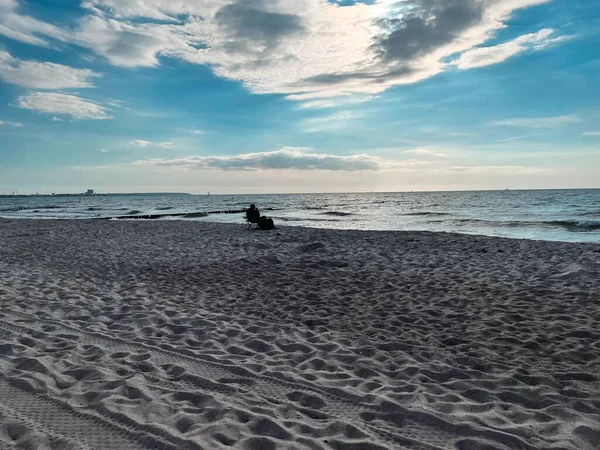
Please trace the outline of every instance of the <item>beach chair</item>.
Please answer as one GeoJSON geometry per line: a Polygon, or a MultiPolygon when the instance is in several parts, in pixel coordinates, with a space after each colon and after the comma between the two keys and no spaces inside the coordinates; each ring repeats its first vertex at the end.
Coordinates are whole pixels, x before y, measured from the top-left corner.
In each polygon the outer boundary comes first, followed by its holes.
{"type": "Polygon", "coordinates": [[[258,228],[258,224],[259,220],[258,218],[250,218],[246,217],[246,228],[249,230],[254,227],[254,228],[258,228]]]}
{"type": "Polygon", "coordinates": [[[252,228],[252,227],[257,228],[258,228],[258,224],[260,220],[260,213],[258,209],[253,209],[251,210],[247,210],[246,215],[246,226],[248,230],[252,228]]]}
{"type": "Polygon", "coordinates": [[[248,230],[252,228],[253,226],[258,229],[258,225],[260,220],[260,211],[256,208],[254,204],[251,204],[249,209],[246,210],[246,226],[248,230]]]}

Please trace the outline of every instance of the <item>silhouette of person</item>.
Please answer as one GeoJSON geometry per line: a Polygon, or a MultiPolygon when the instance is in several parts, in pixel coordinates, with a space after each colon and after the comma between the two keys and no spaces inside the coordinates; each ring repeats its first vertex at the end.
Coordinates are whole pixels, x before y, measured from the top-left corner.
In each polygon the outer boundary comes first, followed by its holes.
{"type": "Polygon", "coordinates": [[[249,209],[246,210],[246,218],[248,222],[253,223],[258,223],[258,222],[260,218],[260,211],[256,208],[255,204],[251,204],[249,209]]]}

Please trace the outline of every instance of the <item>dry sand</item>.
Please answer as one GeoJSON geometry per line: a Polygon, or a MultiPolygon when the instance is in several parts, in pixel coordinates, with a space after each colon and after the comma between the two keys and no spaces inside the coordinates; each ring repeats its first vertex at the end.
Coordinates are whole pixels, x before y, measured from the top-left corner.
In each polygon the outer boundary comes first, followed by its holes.
{"type": "Polygon", "coordinates": [[[403,449],[515,450],[520,449],[599,449],[600,445],[600,245],[556,243],[416,232],[363,232],[284,228],[272,232],[246,231],[242,226],[178,221],[139,222],[21,221],[0,221],[0,448],[46,449],[329,449],[352,450],[403,449]]]}

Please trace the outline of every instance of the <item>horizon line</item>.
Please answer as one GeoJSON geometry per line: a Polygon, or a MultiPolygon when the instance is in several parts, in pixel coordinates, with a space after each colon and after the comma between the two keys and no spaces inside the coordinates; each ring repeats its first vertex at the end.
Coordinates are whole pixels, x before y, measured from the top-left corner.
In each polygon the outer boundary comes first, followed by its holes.
{"type": "Polygon", "coordinates": [[[33,194],[20,193],[16,194],[0,194],[0,197],[41,197],[64,196],[72,196],[91,197],[107,195],[178,195],[201,196],[225,196],[280,195],[315,195],[338,194],[385,194],[408,193],[434,193],[457,192],[478,192],[533,191],[600,190],[600,186],[596,187],[577,187],[555,188],[515,188],[493,189],[481,189],[415,190],[381,191],[371,190],[373,191],[349,191],[295,192],[288,192],[268,193],[264,192],[250,193],[237,193],[233,192],[215,193],[198,193],[170,191],[154,192],[150,191],[142,192],[94,192],[94,194],[76,193],[41,193],[37,192],[33,194]]]}

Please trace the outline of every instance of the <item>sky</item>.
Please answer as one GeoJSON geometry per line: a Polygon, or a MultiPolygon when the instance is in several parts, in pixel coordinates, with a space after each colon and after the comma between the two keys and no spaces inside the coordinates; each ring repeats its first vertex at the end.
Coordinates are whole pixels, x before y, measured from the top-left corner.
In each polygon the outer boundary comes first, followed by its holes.
{"type": "Polygon", "coordinates": [[[594,0],[166,0],[0,0],[0,193],[71,192],[143,192],[244,193],[569,188],[600,187],[600,2],[594,0]]]}

